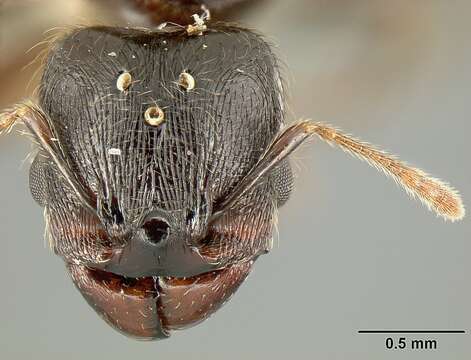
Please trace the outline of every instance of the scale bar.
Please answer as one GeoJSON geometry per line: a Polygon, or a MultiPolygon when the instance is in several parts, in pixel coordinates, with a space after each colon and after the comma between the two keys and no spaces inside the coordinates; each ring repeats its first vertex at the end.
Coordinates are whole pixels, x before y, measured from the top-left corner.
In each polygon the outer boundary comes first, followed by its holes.
{"type": "Polygon", "coordinates": [[[360,334],[466,334],[466,330],[361,330],[357,332],[360,334]]]}

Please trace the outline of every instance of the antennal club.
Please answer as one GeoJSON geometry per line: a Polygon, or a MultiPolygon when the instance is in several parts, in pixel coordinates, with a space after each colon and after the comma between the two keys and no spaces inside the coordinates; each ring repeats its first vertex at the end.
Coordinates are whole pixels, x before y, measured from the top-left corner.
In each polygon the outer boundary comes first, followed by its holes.
{"type": "Polygon", "coordinates": [[[446,219],[452,221],[461,220],[465,215],[465,210],[460,196],[457,191],[452,188],[447,184],[438,179],[432,177],[423,171],[419,169],[412,167],[383,151],[375,148],[371,145],[341,133],[335,128],[308,120],[301,123],[302,126],[308,133],[315,134],[321,139],[333,145],[337,145],[343,150],[367,162],[367,163],[391,177],[412,197],[418,197],[427,207],[446,219]]]}

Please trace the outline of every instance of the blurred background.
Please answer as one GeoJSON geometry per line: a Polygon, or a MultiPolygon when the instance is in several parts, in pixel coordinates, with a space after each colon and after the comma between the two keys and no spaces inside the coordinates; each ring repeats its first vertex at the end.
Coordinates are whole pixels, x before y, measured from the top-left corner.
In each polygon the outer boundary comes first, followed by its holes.
{"type": "MultiPolygon", "coordinates": [[[[438,219],[369,167],[324,144],[313,142],[295,154],[296,190],[290,202],[281,209],[275,247],[270,254],[259,259],[254,270],[232,301],[207,321],[195,328],[175,333],[168,341],[144,343],[130,340],[112,330],[89,308],[69,279],[61,260],[51,253],[42,238],[44,227],[41,209],[33,203],[28,190],[28,155],[33,149],[27,139],[14,132],[0,140],[0,222],[2,290],[0,300],[0,359],[62,359],[105,358],[114,360],[135,358],[176,359],[283,359],[291,356],[314,359],[469,359],[471,351],[470,217],[455,225],[438,219]],[[359,329],[466,329],[467,335],[408,336],[438,340],[438,351],[385,350],[385,335],[357,335],[359,329]]],[[[461,192],[467,205],[471,204],[470,131],[471,70],[470,21],[471,2],[464,0],[446,1],[396,0],[264,0],[231,9],[228,18],[264,33],[282,59],[289,88],[289,121],[309,117],[332,124],[397,154],[404,159],[450,182],[461,192]]],[[[31,95],[36,87],[38,63],[29,64],[39,53],[41,46],[28,50],[48,36],[45,31],[77,24],[151,25],[150,17],[128,5],[126,0],[0,0],[0,109],[31,95]]]]}

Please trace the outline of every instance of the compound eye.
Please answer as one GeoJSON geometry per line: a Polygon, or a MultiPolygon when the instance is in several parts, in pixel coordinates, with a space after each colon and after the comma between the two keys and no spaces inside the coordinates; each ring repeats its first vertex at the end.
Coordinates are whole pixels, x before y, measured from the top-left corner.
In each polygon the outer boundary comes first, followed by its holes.
{"type": "Polygon", "coordinates": [[[273,169],[272,173],[272,177],[276,195],[277,204],[278,208],[285,204],[289,199],[294,187],[294,179],[292,171],[291,166],[288,160],[284,160],[278,166],[273,169]]]}
{"type": "Polygon", "coordinates": [[[31,166],[29,174],[29,186],[31,194],[36,203],[42,207],[46,206],[47,202],[47,188],[45,170],[45,166],[47,166],[47,159],[46,155],[40,152],[36,156],[31,166]]]}
{"type": "Polygon", "coordinates": [[[142,227],[144,230],[146,235],[147,241],[155,245],[160,245],[164,243],[168,237],[170,225],[164,220],[160,218],[148,218],[144,223],[142,227]]]}

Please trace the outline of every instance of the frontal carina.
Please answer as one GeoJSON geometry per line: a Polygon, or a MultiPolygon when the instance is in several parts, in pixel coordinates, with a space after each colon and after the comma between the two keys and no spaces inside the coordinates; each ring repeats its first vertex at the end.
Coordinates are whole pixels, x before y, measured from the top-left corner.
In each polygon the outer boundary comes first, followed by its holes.
{"type": "Polygon", "coordinates": [[[110,324],[127,335],[144,339],[166,338],[172,330],[182,329],[204,320],[227,301],[245,279],[257,258],[270,250],[277,209],[288,200],[293,187],[293,177],[287,156],[313,134],[365,160],[392,177],[409,192],[446,219],[457,220],[465,215],[459,195],[445,184],[369,145],[342,134],[334,128],[308,120],[284,126],[283,87],[277,59],[262,37],[248,30],[222,24],[196,24],[192,27],[165,28],[155,31],[125,28],[93,27],[73,30],[53,43],[45,64],[37,103],[24,103],[0,115],[0,129],[9,130],[17,120],[25,124],[40,148],[30,170],[31,193],[38,204],[44,207],[48,240],[55,253],[63,258],[73,281],[88,303],[110,324]]]}

